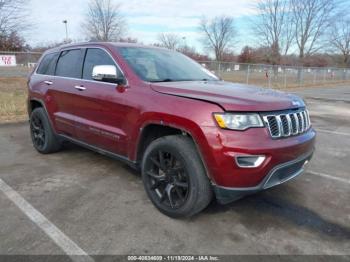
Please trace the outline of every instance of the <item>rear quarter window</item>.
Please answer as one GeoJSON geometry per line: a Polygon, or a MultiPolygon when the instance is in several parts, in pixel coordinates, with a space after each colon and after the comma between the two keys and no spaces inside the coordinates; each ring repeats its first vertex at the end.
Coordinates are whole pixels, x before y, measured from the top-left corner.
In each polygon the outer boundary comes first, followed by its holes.
{"type": "Polygon", "coordinates": [[[39,65],[37,70],[37,74],[50,75],[54,75],[55,71],[55,68],[58,56],[60,56],[59,55],[58,51],[57,53],[53,53],[45,55],[43,59],[41,61],[39,65]]]}

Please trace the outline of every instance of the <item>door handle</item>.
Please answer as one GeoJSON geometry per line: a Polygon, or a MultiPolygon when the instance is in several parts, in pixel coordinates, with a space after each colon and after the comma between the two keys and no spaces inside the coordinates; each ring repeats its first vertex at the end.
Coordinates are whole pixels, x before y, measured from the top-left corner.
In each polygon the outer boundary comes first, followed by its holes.
{"type": "Polygon", "coordinates": [[[79,85],[75,86],[74,87],[74,88],[80,91],[83,91],[87,89],[83,86],[77,86],[79,85]]]}
{"type": "Polygon", "coordinates": [[[51,81],[44,81],[44,83],[48,85],[52,85],[54,83],[51,81]]]}

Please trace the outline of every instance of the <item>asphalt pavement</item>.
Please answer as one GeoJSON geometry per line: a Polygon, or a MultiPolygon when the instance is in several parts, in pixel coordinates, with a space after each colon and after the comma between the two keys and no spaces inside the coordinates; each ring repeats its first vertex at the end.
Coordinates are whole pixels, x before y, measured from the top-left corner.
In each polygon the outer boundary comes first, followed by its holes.
{"type": "Polygon", "coordinates": [[[350,86],[337,88],[317,88],[294,91],[305,97],[310,111],[313,126],[318,132],[316,152],[307,172],[296,179],[282,185],[224,206],[213,203],[204,211],[191,219],[177,220],[169,218],[159,213],[148,199],[144,191],[140,175],[122,163],[74,145],[66,145],[63,151],[49,155],[41,155],[35,151],[31,144],[28,123],[0,125],[0,255],[37,255],[82,254],[96,255],[115,254],[217,254],[305,254],[350,255],[350,86]]]}

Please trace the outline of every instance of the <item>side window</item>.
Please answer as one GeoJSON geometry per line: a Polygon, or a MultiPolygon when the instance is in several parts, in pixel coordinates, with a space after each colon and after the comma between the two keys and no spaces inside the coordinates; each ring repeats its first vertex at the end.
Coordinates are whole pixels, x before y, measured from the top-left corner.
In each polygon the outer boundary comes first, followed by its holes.
{"type": "MultiPolygon", "coordinates": [[[[97,65],[116,65],[112,58],[104,51],[100,49],[95,48],[91,48],[87,50],[83,69],[83,79],[92,80],[92,75],[93,67],[97,65]]],[[[117,66],[118,74],[118,75],[122,75],[117,66]]]]}
{"type": "Polygon", "coordinates": [[[51,54],[47,54],[42,60],[37,70],[37,74],[50,75],[54,75],[55,68],[57,59],[59,55],[59,53],[53,53],[51,54]]]}
{"type": "Polygon", "coordinates": [[[68,77],[73,78],[81,78],[82,53],[80,49],[75,49],[73,50],[67,50],[62,52],[59,58],[56,69],[56,76],[68,77]]]}

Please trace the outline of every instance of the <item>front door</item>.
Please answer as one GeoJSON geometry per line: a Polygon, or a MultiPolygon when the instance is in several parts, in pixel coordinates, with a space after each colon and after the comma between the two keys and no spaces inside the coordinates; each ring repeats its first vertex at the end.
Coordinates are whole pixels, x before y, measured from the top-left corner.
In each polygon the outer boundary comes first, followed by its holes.
{"type": "Polygon", "coordinates": [[[126,104],[125,100],[127,93],[118,92],[116,84],[106,82],[96,81],[92,80],[92,71],[94,66],[99,65],[115,65],[118,69],[118,75],[122,74],[112,57],[107,51],[99,48],[88,48],[86,52],[83,68],[83,79],[79,99],[75,113],[77,124],[77,133],[79,140],[96,147],[121,155],[126,156],[127,144],[127,136],[124,124],[130,110],[130,107],[126,104]]]}

